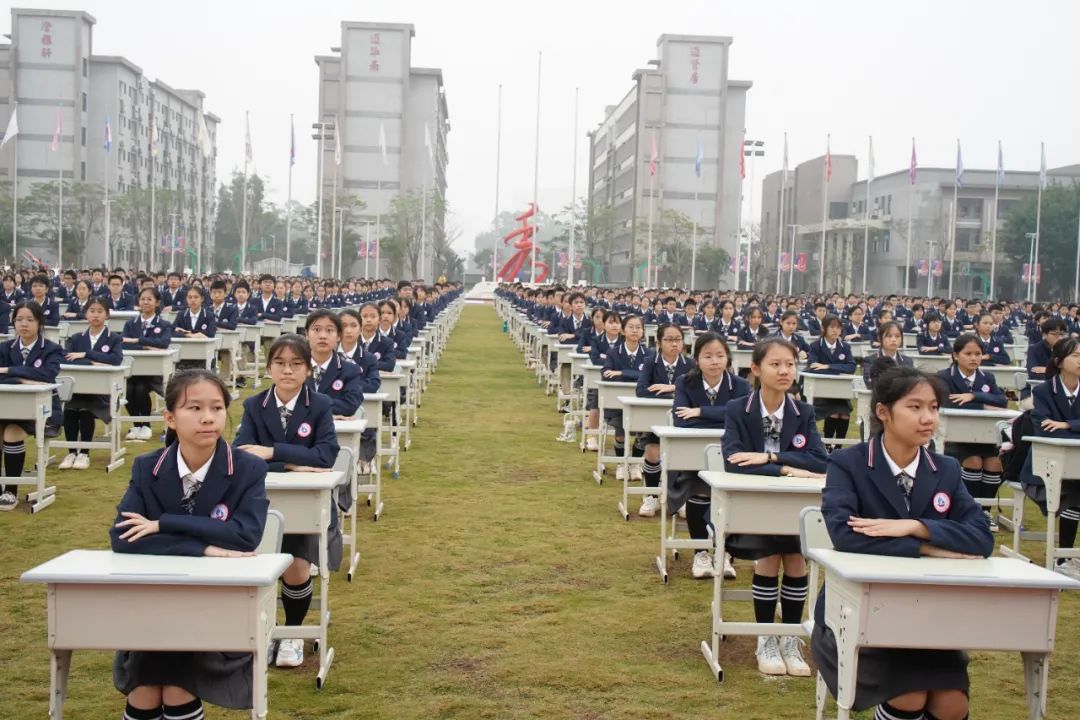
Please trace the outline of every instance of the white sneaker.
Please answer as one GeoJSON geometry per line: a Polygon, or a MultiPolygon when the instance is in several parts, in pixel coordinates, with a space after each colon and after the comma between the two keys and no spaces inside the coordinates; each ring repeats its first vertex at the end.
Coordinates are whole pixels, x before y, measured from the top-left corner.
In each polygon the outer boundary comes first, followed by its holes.
{"type": "Polygon", "coordinates": [[[90,456],[87,454],[79,454],[76,458],[73,464],[73,469],[84,470],[90,468],[90,456]]]}
{"type": "Polygon", "coordinates": [[[594,436],[589,436],[586,441],[586,450],[593,452],[597,452],[599,448],[598,439],[594,436]]]}
{"type": "Polygon", "coordinates": [[[399,446],[399,436],[395,434],[391,436],[391,449],[398,450],[399,446]]]}
{"type": "Polygon", "coordinates": [[[149,426],[143,426],[140,431],[140,439],[146,441],[150,440],[153,436],[153,429],[149,426]]]}
{"type": "Polygon", "coordinates": [[[686,507],[685,502],[678,510],[677,514],[680,519],[685,520],[686,518],[686,507]]]}
{"type": "Polygon", "coordinates": [[[304,641],[301,639],[284,639],[279,642],[275,663],[276,667],[297,667],[303,664],[304,641]]]}
{"type": "Polygon", "coordinates": [[[723,574],[725,579],[736,579],[737,575],[730,554],[725,553],[723,574]]]}
{"type": "Polygon", "coordinates": [[[75,462],[77,457],[75,453],[68,453],[64,458],[58,465],[58,469],[68,469],[72,468],[75,462]]]}
{"type": "Polygon", "coordinates": [[[1069,558],[1062,562],[1059,562],[1055,567],[1056,572],[1063,574],[1074,579],[1080,580],[1080,559],[1074,558],[1069,558]]]}
{"type": "Polygon", "coordinates": [[[620,463],[616,466],[615,477],[616,481],[625,481],[627,478],[627,469],[626,465],[620,463]]]}
{"type": "Polygon", "coordinates": [[[18,499],[14,492],[7,491],[0,494],[0,511],[9,511],[15,509],[18,503],[18,499]]]}
{"type": "Polygon", "coordinates": [[[128,432],[125,437],[125,441],[137,441],[141,440],[141,428],[138,426],[133,426],[128,432]]]}
{"type": "Polygon", "coordinates": [[[759,636],[756,654],[759,672],[763,674],[776,676],[787,674],[787,667],[781,654],[779,648],[778,638],[774,636],[759,636]]]}
{"type": "Polygon", "coordinates": [[[635,464],[630,467],[630,479],[634,481],[643,481],[643,474],[641,465],[635,464]]]}
{"type": "Polygon", "coordinates": [[[641,517],[655,517],[660,507],[659,497],[653,496],[645,496],[639,509],[638,515],[641,517]]]}
{"type": "Polygon", "coordinates": [[[693,559],[692,574],[693,578],[698,579],[711,578],[715,577],[712,556],[708,551],[702,550],[696,552],[693,559]]]}
{"type": "Polygon", "coordinates": [[[779,639],[779,650],[788,675],[798,677],[809,677],[811,673],[810,667],[805,661],[802,655],[801,649],[803,644],[801,638],[794,636],[786,636],[779,639]]]}

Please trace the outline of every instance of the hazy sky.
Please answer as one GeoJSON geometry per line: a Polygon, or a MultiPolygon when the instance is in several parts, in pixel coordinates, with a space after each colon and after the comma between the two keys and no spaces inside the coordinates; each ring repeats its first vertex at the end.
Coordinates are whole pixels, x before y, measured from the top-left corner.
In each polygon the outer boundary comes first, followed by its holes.
{"type": "Polygon", "coordinates": [[[413,66],[442,67],[450,114],[448,196],[463,252],[494,215],[497,85],[503,84],[501,209],[521,208],[532,197],[537,50],[544,51],[541,119],[540,206],[553,211],[571,202],[574,87],[581,87],[577,195],[586,193],[588,145],[584,133],[602,121],[604,106],[616,103],[630,88],[632,72],[654,57],[660,33],[732,35],[731,78],[752,80],[746,123],[748,136],[766,141],[766,157],[757,161],[755,181],[781,166],[783,131],[789,132],[791,165],[823,152],[826,133],[831,133],[833,154],[856,153],[864,176],[868,134],[874,137],[877,175],[906,167],[915,135],[920,165],[953,166],[956,138],[961,138],[966,168],[994,167],[997,139],[1004,142],[1006,168],[1038,170],[1040,139],[1046,142],[1049,166],[1080,162],[1080,93],[1077,89],[1076,27],[1080,26],[1080,4],[1048,0],[911,2],[825,1],[707,1],[671,2],[609,1],[483,2],[427,0],[363,3],[324,0],[162,3],[157,0],[29,1],[24,6],[85,10],[95,16],[94,53],[124,56],[173,87],[203,89],[208,109],[220,116],[218,176],[222,179],[243,162],[243,111],[250,110],[256,171],[270,178],[271,199],[283,202],[287,190],[289,113],[295,113],[299,151],[293,181],[295,200],[314,199],[316,146],[309,129],[317,114],[317,70],[312,56],[340,43],[340,20],[406,22],[414,24],[413,66]]]}

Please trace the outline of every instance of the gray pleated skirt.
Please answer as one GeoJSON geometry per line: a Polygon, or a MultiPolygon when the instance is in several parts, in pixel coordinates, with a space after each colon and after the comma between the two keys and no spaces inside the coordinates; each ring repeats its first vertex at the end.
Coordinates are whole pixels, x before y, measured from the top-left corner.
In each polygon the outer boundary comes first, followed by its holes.
{"type": "Polygon", "coordinates": [[[231,709],[250,709],[252,705],[252,673],[253,657],[252,653],[119,651],[114,655],[113,678],[115,688],[126,696],[137,687],[170,685],[180,687],[208,703],[231,709]]]}

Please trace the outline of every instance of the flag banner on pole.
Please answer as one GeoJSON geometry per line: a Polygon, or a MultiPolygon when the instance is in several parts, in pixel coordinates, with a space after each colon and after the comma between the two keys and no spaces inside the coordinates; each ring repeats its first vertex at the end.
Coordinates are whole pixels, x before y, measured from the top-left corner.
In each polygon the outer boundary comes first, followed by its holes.
{"type": "Polygon", "coordinates": [[[1047,187],[1047,173],[1045,149],[1044,143],[1040,143],[1040,153],[1041,157],[1040,164],[1040,187],[1044,189],[1047,187]]]}
{"type": "Polygon", "coordinates": [[[51,146],[51,151],[56,152],[59,150],[61,138],[62,125],[60,112],[57,110],[56,117],[56,123],[51,146]]]}
{"type": "Polygon", "coordinates": [[[247,112],[245,112],[245,158],[246,162],[250,163],[253,157],[252,148],[249,117],[247,112]]]}
{"type": "Polygon", "coordinates": [[[342,161],[342,151],[340,139],[341,127],[339,119],[335,117],[334,148],[334,164],[340,166],[342,161]]]}
{"type": "Polygon", "coordinates": [[[912,140],[912,147],[909,171],[909,180],[911,185],[916,184],[917,166],[917,158],[914,137],[912,140]]]}
{"type": "Polygon", "coordinates": [[[962,158],[961,145],[959,139],[957,141],[956,170],[955,180],[957,188],[961,188],[964,186],[963,181],[964,170],[962,158]]]}
{"type": "Polygon", "coordinates": [[[806,252],[802,252],[797,254],[797,258],[795,268],[796,272],[804,273],[808,270],[808,257],[806,252]]]}
{"type": "Polygon", "coordinates": [[[929,273],[929,259],[919,259],[916,261],[917,277],[927,277],[929,273]]]}
{"type": "Polygon", "coordinates": [[[700,178],[702,174],[703,156],[703,144],[700,136],[697,140],[695,159],[695,173],[698,178],[700,178]]]}
{"type": "MultiPolygon", "coordinates": [[[[1030,280],[1030,264],[1025,262],[1022,266],[1022,275],[1021,279],[1026,282],[1030,280]]],[[[1041,263],[1035,266],[1035,281],[1037,285],[1041,281],[1041,263]]]]}
{"type": "Polygon", "coordinates": [[[790,272],[791,254],[787,252],[782,252],[780,258],[780,268],[781,272],[790,272]]]}
{"type": "Polygon", "coordinates": [[[383,165],[388,165],[387,146],[384,123],[380,121],[379,132],[379,144],[381,152],[381,156],[383,165]]]}
{"type": "Polygon", "coordinates": [[[290,166],[295,165],[296,150],[295,141],[295,135],[294,122],[292,117],[290,117],[290,166]]]}
{"type": "Polygon", "coordinates": [[[358,258],[367,258],[367,243],[364,241],[360,241],[358,244],[358,258]]]}
{"type": "Polygon", "coordinates": [[[557,255],[557,266],[560,268],[567,268],[569,264],[569,258],[568,253],[564,252],[559,252],[557,255]]]}
{"type": "Polygon", "coordinates": [[[650,176],[655,176],[656,172],[656,164],[658,157],[655,130],[653,130],[651,136],[651,150],[649,164],[649,172],[650,176]]]}
{"type": "Polygon", "coordinates": [[[378,258],[379,253],[378,251],[379,249],[378,240],[372,240],[369,245],[369,256],[373,258],[378,258]]]}
{"type": "Polygon", "coordinates": [[[104,149],[106,153],[110,153],[112,145],[112,137],[110,120],[107,112],[105,115],[104,134],[104,149]]]}
{"type": "Polygon", "coordinates": [[[200,149],[205,159],[209,158],[212,153],[212,143],[206,122],[205,115],[200,112],[199,116],[198,139],[200,145],[200,149]]]}
{"type": "Polygon", "coordinates": [[[943,260],[934,260],[933,265],[933,273],[934,277],[939,278],[943,276],[943,269],[944,265],[943,260]]]}
{"type": "MultiPolygon", "coordinates": [[[[741,272],[749,272],[749,259],[747,255],[741,255],[739,264],[741,272]]],[[[735,273],[735,258],[729,258],[729,272],[735,273]]]]}
{"type": "Polygon", "coordinates": [[[17,115],[17,104],[12,110],[8,125],[2,140],[0,140],[0,149],[19,134],[17,115]]]}
{"type": "Polygon", "coordinates": [[[826,183],[831,182],[832,174],[832,162],[830,145],[831,137],[827,134],[827,143],[825,161],[825,165],[826,183]]]}
{"type": "Polygon", "coordinates": [[[998,144],[997,171],[996,183],[998,187],[1004,186],[1005,176],[1005,172],[1003,162],[1003,151],[1001,142],[999,139],[998,144]]]}
{"type": "Polygon", "coordinates": [[[745,159],[746,155],[746,143],[745,138],[741,144],[739,155],[739,167],[740,179],[746,179],[746,163],[745,159]]]}
{"type": "Polygon", "coordinates": [[[156,157],[158,153],[156,121],[156,115],[152,115],[150,121],[149,137],[150,143],[150,151],[151,157],[156,157]]]}

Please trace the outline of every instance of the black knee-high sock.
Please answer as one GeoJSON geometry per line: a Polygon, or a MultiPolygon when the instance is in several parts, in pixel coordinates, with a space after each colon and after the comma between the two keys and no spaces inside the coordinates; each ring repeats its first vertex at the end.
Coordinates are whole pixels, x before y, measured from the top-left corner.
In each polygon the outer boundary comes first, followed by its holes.
{"type": "Polygon", "coordinates": [[[660,482],[661,466],[659,462],[653,464],[646,460],[643,463],[643,476],[646,487],[658,487],[660,482]]]}
{"type": "Polygon", "coordinates": [[[825,417],[823,425],[823,434],[824,438],[831,438],[835,436],[838,420],[837,418],[829,417],[825,417]]]}
{"type": "Polygon", "coordinates": [[[121,720],[161,720],[162,716],[162,708],[158,707],[153,709],[137,709],[128,702],[121,720]]]}
{"type": "Polygon", "coordinates": [[[846,438],[850,424],[850,418],[836,418],[836,437],[840,439],[846,438]]]}
{"type": "Polygon", "coordinates": [[[978,469],[970,469],[961,467],[961,478],[966,488],[973,498],[982,498],[984,491],[982,481],[982,471],[978,469]]]}
{"type": "MultiPolygon", "coordinates": [[[[93,442],[95,426],[95,418],[93,414],[89,412],[82,412],[79,416],[79,440],[82,442],[93,442]]],[[[89,454],[89,449],[82,448],[78,451],[82,454],[89,454]]]]}
{"type": "Polygon", "coordinates": [[[692,539],[708,539],[708,526],[710,510],[710,500],[706,498],[692,497],[686,502],[686,516],[688,531],[692,539]]]}
{"type": "Polygon", "coordinates": [[[9,477],[18,477],[22,475],[25,461],[25,443],[21,441],[17,443],[3,442],[3,450],[5,471],[9,477]]]}
{"type": "Polygon", "coordinates": [[[616,437],[614,441],[613,450],[613,454],[617,456],[622,457],[625,447],[625,439],[616,437]]]}
{"type": "Polygon", "coordinates": [[[1080,508],[1073,507],[1063,509],[1060,514],[1058,519],[1059,533],[1059,540],[1058,547],[1069,549],[1074,547],[1078,529],[1078,525],[1080,525],[1080,508]]]}
{"type": "Polygon", "coordinates": [[[203,706],[199,697],[193,700],[180,706],[175,706],[163,705],[163,720],[204,720],[203,706]]]}
{"type": "Polygon", "coordinates": [[[802,616],[808,592],[808,577],[804,575],[796,577],[784,573],[780,591],[781,618],[783,623],[797,624],[802,622],[802,616]]]}
{"type": "Polygon", "coordinates": [[[642,457],[644,456],[644,447],[635,440],[632,445],[631,456],[635,458],[642,457]]]}
{"type": "Polygon", "coordinates": [[[752,578],[752,591],[755,621],[759,623],[774,623],[777,600],[779,595],[779,578],[760,575],[755,572],[752,578]]]}
{"type": "Polygon", "coordinates": [[[302,624],[310,607],[313,590],[313,582],[309,577],[304,583],[297,585],[290,585],[282,580],[281,598],[285,616],[285,625],[294,626],[302,624]]]}
{"type": "Polygon", "coordinates": [[[1002,472],[990,472],[983,470],[981,479],[983,492],[985,493],[984,497],[993,498],[997,496],[1002,480],[1002,472]]]}
{"type": "Polygon", "coordinates": [[[78,440],[79,427],[80,423],[79,415],[78,411],[70,410],[65,410],[63,418],[63,423],[65,438],[68,442],[74,442],[78,440]]]}
{"type": "Polygon", "coordinates": [[[878,705],[875,711],[874,720],[920,720],[924,717],[923,710],[910,711],[900,710],[893,707],[886,702],[878,705]]]}

